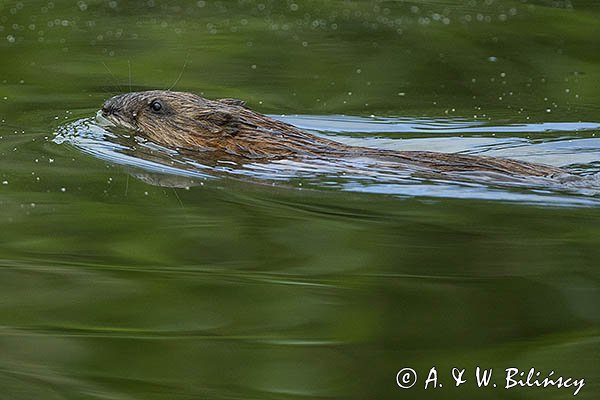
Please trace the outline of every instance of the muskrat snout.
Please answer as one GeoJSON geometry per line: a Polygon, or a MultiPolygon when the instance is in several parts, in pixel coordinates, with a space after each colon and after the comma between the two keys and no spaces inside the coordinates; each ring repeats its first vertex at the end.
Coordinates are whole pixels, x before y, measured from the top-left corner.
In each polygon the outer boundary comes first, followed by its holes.
{"type": "Polygon", "coordinates": [[[127,101],[133,94],[127,94],[123,95],[117,95],[105,101],[101,109],[98,113],[98,116],[116,126],[121,126],[128,129],[136,129],[136,114],[137,114],[135,106],[131,104],[127,101]]]}
{"type": "Polygon", "coordinates": [[[116,96],[105,101],[103,105],[101,110],[102,114],[106,117],[112,114],[114,114],[117,108],[115,100],[116,96]]]}
{"type": "Polygon", "coordinates": [[[112,113],[112,109],[110,107],[105,104],[102,108],[101,111],[102,116],[106,117],[112,113]]]}

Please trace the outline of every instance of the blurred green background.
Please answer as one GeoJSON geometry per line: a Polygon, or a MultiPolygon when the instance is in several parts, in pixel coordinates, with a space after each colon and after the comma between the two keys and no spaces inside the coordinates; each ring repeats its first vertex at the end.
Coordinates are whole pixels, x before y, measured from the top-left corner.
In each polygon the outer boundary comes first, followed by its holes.
{"type": "MultiPolygon", "coordinates": [[[[13,399],[387,399],[571,399],[573,389],[501,388],[503,368],[516,367],[587,380],[577,398],[594,399],[600,394],[599,208],[545,206],[491,201],[415,198],[274,187],[224,178],[185,190],[150,185],[130,176],[128,169],[82,154],[78,149],[50,141],[61,124],[92,115],[107,97],[124,91],[172,87],[216,97],[240,97],[262,113],[460,118],[494,124],[597,121],[600,99],[600,9],[596,1],[431,0],[427,1],[225,1],[170,2],[150,1],[0,1],[0,398],[13,399]],[[475,366],[494,368],[499,388],[478,389],[472,380],[475,366]],[[400,390],[394,378],[403,367],[416,368],[420,381],[412,390],[400,390]],[[424,373],[436,365],[444,388],[423,390],[424,373]],[[449,373],[452,367],[467,368],[468,383],[456,389],[449,373]]],[[[593,138],[597,132],[541,133],[547,140],[593,138]]]]}

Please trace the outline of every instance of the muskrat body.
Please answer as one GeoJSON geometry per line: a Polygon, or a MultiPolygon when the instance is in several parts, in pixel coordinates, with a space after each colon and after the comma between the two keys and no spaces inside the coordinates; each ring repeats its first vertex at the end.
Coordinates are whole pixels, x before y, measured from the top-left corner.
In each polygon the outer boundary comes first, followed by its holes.
{"type": "Polygon", "coordinates": [[[408,168],[416,168],[438,173],[489,172],[512,176],[526,176],[547,177],[564,175],[565,171],[559,168],[500,158],[420,151],[396,151],[350,146],[314,135],[246,108],[244,101],[233,99],[209,100],[191,93],[166,91],[146,91],[122,94],[111,98],[104,103],[100,115],[115,125],[130,129],[154,142],[169,147],[189,151],[200,152],[213,158],[242,162],[271,161],[281,159],[324,157],[331,158],[366,157],[395,162],[408,168]]]}

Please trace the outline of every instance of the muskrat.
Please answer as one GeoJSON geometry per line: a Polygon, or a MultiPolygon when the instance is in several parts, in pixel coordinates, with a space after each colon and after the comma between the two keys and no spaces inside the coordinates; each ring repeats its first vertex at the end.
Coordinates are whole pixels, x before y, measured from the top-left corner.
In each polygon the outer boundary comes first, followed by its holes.
{"type": "Polygon", "coordinates": [[[245,102],[235,99],[210,100],[191,93],[155,90],[122,94],[111,98],[105,102],[99,115],[114,124],[134,131],[138,134],[167,147],[210,155],[210,158],[242,162],[272,161],[281,159],[323,157],[331,158],[366,157],[396,162],[402,166],[440,173],[488,172],[511,176],[549,177],[567,174],[564,170],[554,167],[501,158],[421,151],[397,151],[351,146],[317,136],[299,129],[289,124],[268,117],[247,108],[245,102]]]}

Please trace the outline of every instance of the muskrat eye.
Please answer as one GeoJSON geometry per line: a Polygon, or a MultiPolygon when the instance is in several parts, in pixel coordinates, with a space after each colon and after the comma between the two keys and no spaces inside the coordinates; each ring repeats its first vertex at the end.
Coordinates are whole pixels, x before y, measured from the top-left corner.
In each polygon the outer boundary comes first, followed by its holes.
{"type": "Polygon", "coordinates": [[[150,104],[150,108],[155,112],[159,112],[161,111],[163,106],[162,105],[157,99],[150,104]]]}

